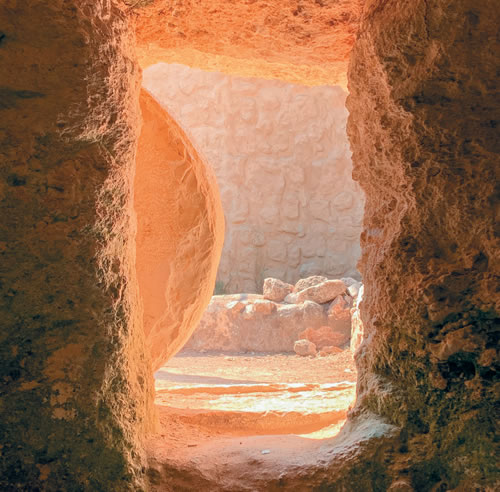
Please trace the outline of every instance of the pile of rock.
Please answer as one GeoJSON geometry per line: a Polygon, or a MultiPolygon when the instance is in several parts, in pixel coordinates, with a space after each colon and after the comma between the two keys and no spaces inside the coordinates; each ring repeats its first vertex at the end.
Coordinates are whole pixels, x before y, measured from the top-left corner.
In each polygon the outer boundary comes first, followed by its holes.
{"type": "Polygon", "coordinates": [[[331,280],[321,276],[313,276],[298,281],[294,286],[273,278],[264,279],[263,295],[251,294],[238,294],[218,296],[213,297],[199,325],[186,345],[186,350],[203,351],[219,351],[236,353],[247,352],[257,352],[272,353],[294,351],[301,355],[313,355],[319,351],[321,356],[338,352],[338,348],[346,345],[351,337],[351,309],[353,305],[353,298],[357,293],[361,284],[352,278],[347,278],[331,280]]]}
{"type": "Polygon", "coordinates": [[[341,347],[346,344],[351,336],[351,308],[362,284],[351,278],[346,278],[331,280],[321,276],[313,276],[305,279],[301,279],[293,286],[276,279],[271,278],[264,280],[264,297],[277,301],[282,301],[286,303],[298,304],[308,301],[323,305],[328,304],[327,313],[328,323],[318,328],[309,327],[299,334],[299,339],[294,344],[294,351],[300,356],[315,356],[318,350],[320,356],[338,353],[341,347]]]}

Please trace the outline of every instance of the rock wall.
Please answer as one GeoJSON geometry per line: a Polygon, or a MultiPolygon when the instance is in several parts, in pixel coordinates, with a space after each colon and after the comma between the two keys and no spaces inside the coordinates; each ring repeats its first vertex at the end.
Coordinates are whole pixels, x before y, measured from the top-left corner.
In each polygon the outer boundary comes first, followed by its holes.
{"type": "Polygon", "coordinates": [[[4,491],[33,490],[137,490],[143,487],[141,437],[152,425],[153,378],[143,336],[135,278],[131,185],[140,118],[138,102],[140,79],[127,17],[108,0],[65,0],[20,2],[8,0],[0,4],[0,432],[0,489],[4,491]]]}
{"type": "Polygon", "coordinates": [[[139,143],[134,188],[135,195],[134,206],[137,214],[136,261],[138,282],[144,311],[144,328],[152,357],[153,371],[157,369],[181,348],[191,335],[211,297],[224,238],[224,219],[215,177],[209,168],[198,155],[180,128],[150,94],[143,90],[141,94],[141,107],[143,122],[139,143]]]}
{"type": "Polygon", "coordinates": [[[344,105],[346,93],[338,87],[306,87],[261,79],[231,77],[218,73],[205,72],[178,65],[159,64],[144,71],[144,85],[178,121],[191,138],[197,149],[215,169],[226,218],[226,236],[218,277],[220,293],[261,292],[263,279],[272,276],[294,284],[300,278],[319,273],[332,277],[357,276],[356,264],[360,254],[359,244],[364,198],[359,186],[352,181],[350,152],[345,131],[347,112],[344,105]]]}
{"type": "Polygon", "coordinates": [[[401,445],[386,473],[395,490],[498,490],[499,480],[496,458],[494,406],[498,399],[498,350],[499,266],[498,217],[499,150],[498,125],[499,105],[498,86],[500,10],[495,0],[448,2],[443,0],[406,2],[392,0],[367,2],[361,29],[350,64],[348,108],[350,112],[348,131],[353,149],[354,175],[367,195],[360,266],[365,284],[361,313],[365,326],[365,340],[357,356],[359,371],[357,412],[372,411],[400,428],[401,445]]]}
{"type": "Polygon", "coordinates": [[[358,27],[363,0],[282,0],[275,2],[263,0],[155,0],[124,0],[131,7],[130,14],[136,22],[139,60],[144,68],[158,62],[179,63],[212,71],[218,71],[241,76],[270,78],[308,85],[345,85],[348,60],[358,27]]]}
{"type": "MultiPolygon", "coordinates": [[[[362,266],[366,292],[361,308],[366,334],[358,354],[359,376],[357,405],[335,441],[321,443],[322,456],[304,469],[295,462],[286,469],[263,472],[262,461],[250,459],[252,468],[243,478],[263,489],[426,490],[499,490],[494,415],[499,392],[497,338],[494,323],[498,323],[498,251],[494,212],[498,207],[498,116],[497,68],[500,64],[497,32],[500,21],[496,0],[367,1],[362,28],[351,63],[350,135],[354,152],[354,173],[367,194],[362,266]]],[[[131,187],[135,145],[138,135],[138,76],[124,14],[110,1],[65,0],[20,2],[7,0],[0,5],[0,158],[1,351],[0,356],[0,489],[5,490],[139,490],[143,488],[140,438],[151,423],[152,379],[141,324],[133,263],[131,187]]],[[[189,487],[198,482],[181,471],[159,466],[155,483],[167,491],[174,480],[189,487]]],[[[199,480],[205,490],[222,490],[215,484],[199,480]]]]}

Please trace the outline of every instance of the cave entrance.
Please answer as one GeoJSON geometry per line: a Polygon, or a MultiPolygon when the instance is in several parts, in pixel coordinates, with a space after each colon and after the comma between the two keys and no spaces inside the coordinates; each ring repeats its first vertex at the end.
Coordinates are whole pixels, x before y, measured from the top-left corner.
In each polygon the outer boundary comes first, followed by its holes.
{"type": "Polygon", "coordinates": [[[234,451],[240,460],[245,453],[272,454],[282,446],[295,450],[338,434],[355,394],[356,371],[350,347],[351,311],[355,307],[361,282],[355,266],[360,253],[359,240],[364,203],[363,194],[351,177],[351,158],[346,133],[345,90],[333,86],[307,87],[274,80],[236,77],[193,69],[180,65],[157,64],[144,70],[144,86],[174,118],[216,174],[226,221],[225,241],[213,298],[195,332],[182,351],[156,372],[156,402],[160,410],[163,436],[180,445],[168,451],[182,462],[218,456],[223,448],[226,462],[234,451]],[[312,297],[296,298],[307,288],[323,289],[332,279],[345,287],[320,299],[312,297]],[[294,346],[302,338],[304,347],[294,346]]]}

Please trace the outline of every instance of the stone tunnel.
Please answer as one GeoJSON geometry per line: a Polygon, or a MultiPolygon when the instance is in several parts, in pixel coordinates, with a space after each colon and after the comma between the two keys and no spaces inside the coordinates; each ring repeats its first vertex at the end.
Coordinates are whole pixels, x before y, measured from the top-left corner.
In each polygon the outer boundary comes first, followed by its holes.
{"type": "Polygon", "coordinates": [[[497,460],[499,261],[498,220],[499,172],[498,95],[500,9],[496,1],[400,0],[201,0],[55,0],[51,2],[5,0],[0,6],[0,314],[0,489],[7,491],[245,490],[420,491],[492,491],[500,488],[497,460]],[[152,373],[187,342],[212,294],[224,236],[224,219],[215,176],[182,128],[142,86],[142,70],[158,62],[179,63],[206,70],[313,86],[339,85],[349,90],[347,131],[352,152],[353,176],[366,195],[359,266],[366,292],[361,308],[366,337],[356,355],[358,378],[356,401],[340,434],[324,444],[324,453],[314,464],[290,467],[275,475],[254,471],[239,488],[228,488],[223,478],[208,480],[185,470],[164,466],[148,453],[147,441],[159,432],[152,373]]]}

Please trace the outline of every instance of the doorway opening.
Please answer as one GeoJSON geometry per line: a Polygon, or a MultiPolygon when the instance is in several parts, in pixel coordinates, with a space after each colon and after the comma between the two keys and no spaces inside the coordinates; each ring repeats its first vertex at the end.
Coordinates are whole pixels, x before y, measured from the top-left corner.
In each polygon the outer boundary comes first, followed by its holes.
{"type": "MultiPolygon", "coordinates": [[[[310,451],[316,460],[318,443],[339,433],[355,395],[356,371],[352,355],[357,343],[351,343],[352,319],[359,320],[361,278],[355,267],[360,254],[359,239],[365,196],[351,177],[351,162],[346,130],[345,91],[339,87],[327,86],[307,87],[274,80],[238,77],[193,69],[180,65],[157,64],[144,71],[144,87],[176,119],[200,155],[213,168],[219,186],[226,223],[225,241],[213,297],[200,323],[182,351],[156,372],[156,402],[159,407],[163,440],[170,442],[166,459],[187,465],[192,462],[215,463],[206,457],[219,457],[227,465],[246,462],[244,457],[276,455],[282,465],[283,449],[310,451]]],[[[161,439],[154,443],[156,455],[161,447],[161,439]]]]}

